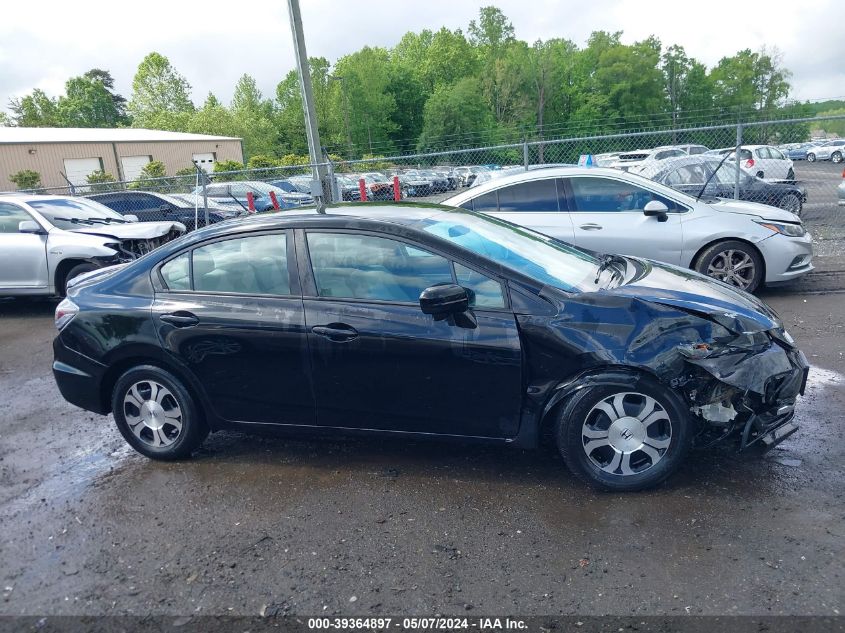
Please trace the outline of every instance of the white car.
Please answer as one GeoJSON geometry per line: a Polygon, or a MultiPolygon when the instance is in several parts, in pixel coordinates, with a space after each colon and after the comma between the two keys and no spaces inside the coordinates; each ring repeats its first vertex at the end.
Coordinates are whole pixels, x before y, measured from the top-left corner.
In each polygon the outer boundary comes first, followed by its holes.
{"type": "Polygon", "coordinates": [[[646,150],[635,150],[631,152],[620,153],[616,160],[607,166],[633,173],[639,173],[644,175],[648,175],[649,171],[653,168],[654,164],[674,157],[681,157],[689,155],[685,150],[675,146],[667,146],[646,150]]]}
{"type": "MultiPolygon", "coordinates": [[[[769,182],[790,181],[795,181],[794,165],[792,160],[776,147],[768,145],[743,145],[740,149],[740,166],[760,178],[769,182]]],[[[728,147],[709,151],[708,154],[717,154],[721,156],[729,153],[733,160],[736,147],[728,147]]]]}
{"type": "Polygon", "coordinates": [[[607,168],[557,167],[532,170],[494,180],[451,197],[442,204],[473,210],[514,222],[569,243],[595,251],[644,257],[692,269],[752,292],[762,284],[789,281],[812,271],[812,239],[796,216],[778,208],[751,202],[718,199],[703,201],[639,176],[607,168]]]}
{"type": "Polygon", "coordinates": [[[830,160],[834,163],[841,163],[845,154],[845,139],[835,139],[813,146],[807,150],[807,158],[808,162],[813,162],[817,160],[830,160]]]}
{"type": "Polygon", "coordinates": [[[99,268],[130,261],[185,233],[185,226],[177,222],[133,222],[133,216],[124,216],[94,201],[77,197],[15,194],[1,196],[0,201],[0,296],[63,295],[70,280],[99,268]]]}

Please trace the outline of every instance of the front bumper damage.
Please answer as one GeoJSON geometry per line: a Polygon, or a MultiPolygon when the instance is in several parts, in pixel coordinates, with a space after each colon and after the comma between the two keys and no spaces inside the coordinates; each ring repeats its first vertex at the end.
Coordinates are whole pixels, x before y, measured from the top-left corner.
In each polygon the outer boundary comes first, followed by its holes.
{"type": "Polygon", "coordinates": [[[764,332],[744,333],[728,344],[687,344],[679,346],[678,350],[692,371],[677,381],[688,400],[691,412],[700,424],[696,444],[707,446],[737,433],[740,437],[740,451],[757,443],[769,448],[783,441],[799,428],[793,420],[796,398],[804,393],[810,367],[803,353],[796,349],[787,334],[781,329],[764,332]]]}

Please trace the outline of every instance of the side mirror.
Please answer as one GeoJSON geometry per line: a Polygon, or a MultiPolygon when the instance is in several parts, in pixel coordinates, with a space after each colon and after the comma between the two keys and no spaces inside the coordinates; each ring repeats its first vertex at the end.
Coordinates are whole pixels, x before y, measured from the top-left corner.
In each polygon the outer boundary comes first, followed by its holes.
{"type": "Polygon", "coordinates": [[[123,216],[125,220],[126,220],[130,222],[139,222],[139,219],[137,215],[131,214],[127,214],[123,216]]]}
{"type": "Polygon", "coordinates": [[[652,200],[645,205],[643,212],[645,216],[656,217],[659,222],[666,222],[668,219],[668,207],[663,203],[656,200],[652,200]]]}
{"type": "Polygon", "coordinates": [[[32,220],[19,221],[18,231],[21,233],[41,235],[46,234],[46,231],[36,222],[32,220]]]}
{"type": "Polygon", "coordinates": [[[448,320],[451,324],[470,329],[477,327],[477,321],[469,310],[469,296],[466,289],[456,284],[442,284],[429,287],[422,291],[419,301],[422,312],[433,316],[435,321],[448,320]]]}

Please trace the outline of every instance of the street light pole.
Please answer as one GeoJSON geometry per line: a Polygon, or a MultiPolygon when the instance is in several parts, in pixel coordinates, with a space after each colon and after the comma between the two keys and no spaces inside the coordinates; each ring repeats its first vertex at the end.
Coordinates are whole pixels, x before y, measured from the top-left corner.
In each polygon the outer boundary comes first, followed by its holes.
{"type": "Polygon", "coordinates": [[[319,213],[325,213],[325,202],[330,199],[326,179],[326,170],[322,159],[321,146],[314,103],[309,64],[303,31],[299,0],[288,0],[291,30],[293,39],[303,105],[312,174],[312,184],[311,189],[319,213]]]}

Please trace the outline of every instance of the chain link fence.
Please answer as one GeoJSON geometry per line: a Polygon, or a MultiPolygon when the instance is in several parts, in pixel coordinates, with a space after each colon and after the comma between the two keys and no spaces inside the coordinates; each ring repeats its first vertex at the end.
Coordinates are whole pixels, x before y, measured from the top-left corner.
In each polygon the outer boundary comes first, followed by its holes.
{"type": "Polygon", "coordinates": [[[356,202],[364,200],[405,200],[440,203],[459,191],[516,172],[550,166],[585,164],[618,169],[656,181],[694,196],[733,198],[772,205],[798,214],[819,239],[845,239],[845,161],[845,142],[835,132],[845,129],[845,116],[838,116],[633,132],[607,135],[525,141],[521,143],[352,160],[327,160],[321,165],[328,174],[327,183],[312,180],[312,165],[278,166],[256,169],[207,173],[198,168],[195,174],[141,179],[130,182],[100,182],[94,177],[88,185],[38,190],[42,193],[78,195],[94,199],[122,214],[135,216],[140,220],[178,220],[189,228],[249,214],[292,209],[314,204],[313,194],[324,188],[333,202],[356,202]]]}

